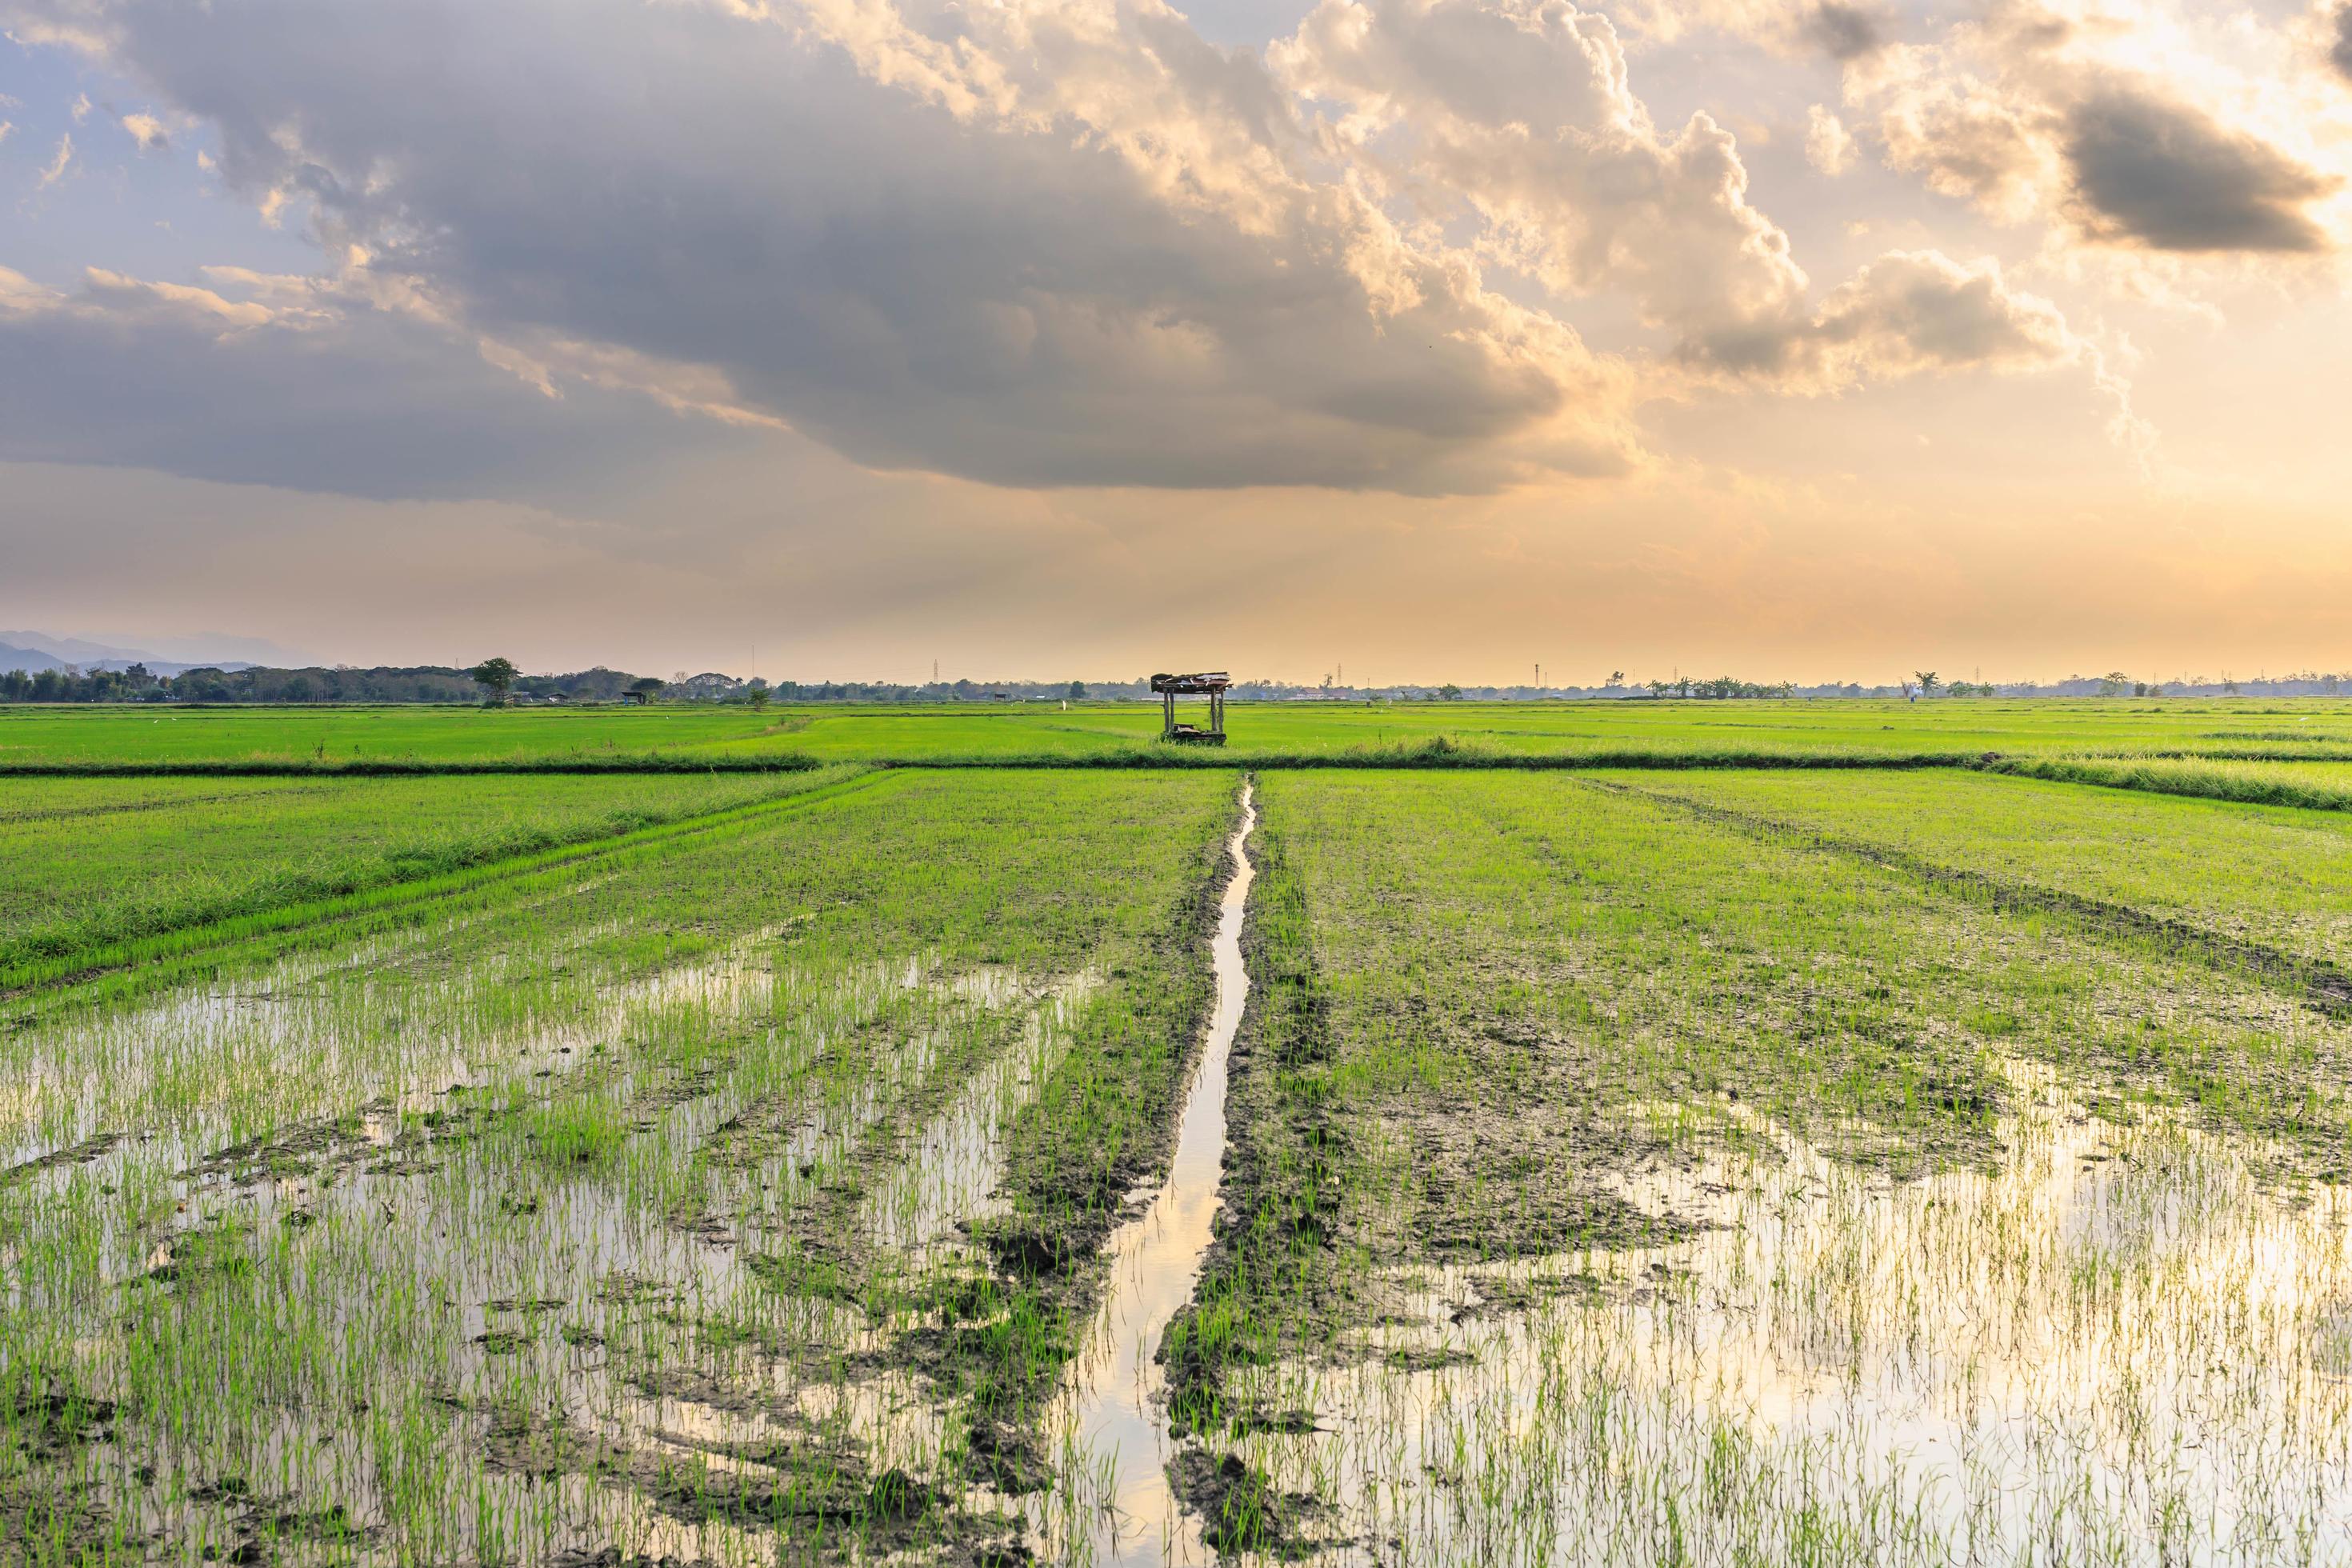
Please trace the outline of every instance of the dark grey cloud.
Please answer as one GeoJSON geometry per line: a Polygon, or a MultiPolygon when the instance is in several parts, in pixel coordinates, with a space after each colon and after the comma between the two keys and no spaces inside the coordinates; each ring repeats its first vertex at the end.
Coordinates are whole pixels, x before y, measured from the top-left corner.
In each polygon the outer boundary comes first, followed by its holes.
{"type": "Polygon", "coordinates": [[[2325,248],[2326,238],[2302,209],[2304,205],[2329,192],[2336,184],[2262,141],[2227,129],[2192,107],[2131,89],[2116,87],[2085,97],[2066,113],[2061,140],[2080,223],[2094,237],[2173,251],[2305,252],[2325,248]]]}
{"type": "Polygon", "coordinates": [[[345,8],[297,0],[0,0],[0,13],[102,37],[108,63],[161,102],[216,127],[224,179],[249,197],[290,191],[328,246],[366,245],[374,271],[447,300],[467,326],[502,339],[575,341],[717,371],[740,401],[877,468],[929,469],[1013,485],[1328,485],[1435,491],[1491,489],[1526,468],[1613,472],[1627,462],[1624,413],[1572,331],[1485,291],[1459,258],[1413,249],[1347,188],[1291,169],[1279,144],[1286,101],[1252,56],[1219,54],[1164,13],[1126,7],[1115,58],[1078,27],[1034,58],[997,54],[960,5],[909,5],[839,47],[812,39],[841,14],[814,5],[789,26],[719,5],[615,0],[407,0],[345,8]]]}
{"type": "Polygon", "coordinates": [[[2352,4],[2347,4],[2337,9],[2334,16],[2334,35],[2329,50],[2328,58],[2336,70],[2348,81],[2352,81],[2352,4]]]}
{"type": "Polygon", "coordinates": [[[1807,14],[1800,28],[1804,38],[1841,62],[1862,58],[1876,52],[1888,42],[1885,18],[1879,13],[1837,0],[1824,0],[1807,14]]]}
{"type": "Polygon", "coordinates": [[[0,273],[0,461],[93,463],[157,469],[194,479],[264,484],[372,499],[565,499],[593,506],[600,482],[618,470],[657,460],[691,460],[750,444],[752,434],[708,420],[679,416],[631,394],[578,385],[554,399],[433,325],[373,310],[276,310],[185,287],[157,286],[100,274],[69,295],[10,289],[0,273]]]}

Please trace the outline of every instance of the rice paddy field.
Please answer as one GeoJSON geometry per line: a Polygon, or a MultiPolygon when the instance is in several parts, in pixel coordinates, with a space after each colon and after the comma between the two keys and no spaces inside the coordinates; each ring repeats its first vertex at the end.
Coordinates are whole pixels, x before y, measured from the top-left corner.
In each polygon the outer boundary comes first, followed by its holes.
{"type": "MultiPolygon", "coordinates": [[[[826,761],[942,765],[1087,761],[1108,765],[1169,765],[1156,701],[894,706],[843,705],[766,708],[696,705],[517,710],[436,707],[0,707],[0,773],[281,772],[772,768],[826,761]]],[[[2316,700],[1966,700],[1908,703],[1900,700],[1232,703],[1232,744],[1217,763],[1285,761],[1524,763],[1808,761],[1877,763],[2099,757],[2352,763],[2352,701],[2316,700]]]]}
{"type": "Polygon", "coordinates": [[[1234,709],[1224,752],[1154,747],[1155,710],[550,713],[322,710],[0,713],[0,1563],[599,1567],[804,1563],[2352,1564],[2352,709],[2314,704],[1951,702],[1452,710],[1405,733],[1381,713],[1234,709]]]}

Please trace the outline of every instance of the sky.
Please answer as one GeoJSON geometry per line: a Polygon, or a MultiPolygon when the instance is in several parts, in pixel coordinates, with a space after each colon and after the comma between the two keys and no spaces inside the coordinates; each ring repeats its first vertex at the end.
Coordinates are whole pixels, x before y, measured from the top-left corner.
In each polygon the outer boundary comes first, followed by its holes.
{"type": "Polygon", "coordinates": [[[1612,670],[1878,683],[1921,668],[2000,679],[2352,668],[2352,0],[2241,5],[2142,0],[0,0],[0,624],[133,643],[221,637],[344,663],[477,661],[843,679],[1117,677],[1184,667],[1300,680],[1596,683],[1612,670]]]}

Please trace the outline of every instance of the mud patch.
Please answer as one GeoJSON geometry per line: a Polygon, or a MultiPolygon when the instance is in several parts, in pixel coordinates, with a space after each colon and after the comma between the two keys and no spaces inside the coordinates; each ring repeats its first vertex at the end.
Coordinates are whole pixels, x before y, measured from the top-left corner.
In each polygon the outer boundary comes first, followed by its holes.
{"type": "Polygon", "coordinates": [[[12,1562],[33,1562],[46,1555],[62,1562],[94,1553],[117,1535],[117,1523],[101,1507],[82,1469],[87,1454],[111,1440],[118,1414],[115,1403],[88,1395],[66,1385],[33,1379],[0,1384],[0,1552],[12,1562]]]}
{"type": "Polygon", "coordinates": [[[1278,1490],[1264,1473],[1233,1452],[1215,1457],[1203,1448],[1187,1447],[1169,1463],[1169,1478],[1173,1491],[1201,1521],[1202,1541],[1220,1553],[1258,1553],[1293,1561],[1333,1543],[1312,1536],[1312,1527],[1327,1511],[1310,1492],[1278,1490]]]}

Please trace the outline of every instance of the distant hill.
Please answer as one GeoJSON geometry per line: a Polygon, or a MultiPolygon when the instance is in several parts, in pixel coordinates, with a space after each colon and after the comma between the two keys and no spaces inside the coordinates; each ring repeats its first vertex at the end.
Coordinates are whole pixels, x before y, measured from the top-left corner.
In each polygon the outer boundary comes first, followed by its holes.
{"type": "MultiPolygon", "coordinates": [[[[0,672],[16,669],[34,674],[46,669],[76,670],[85,674],[101,670],[121,671],[140,664],[157,678],[176,676],[193,668],[216,668],[232,672],[255,668],[253,660],[207,658],[182,647],[174,649],[181,657],[166,657],[139,647],[117,646],[74,637],[56,637],[34,631],[0,630],[0,672]]],[[[201,645],[205,639],[183,639],[201,645]]]]}
{"type": "Polygon", "coordinates": [[[40,650],[20,647],[0,640],[0,671],[22,670],[27,673],[37,673],[46,670],[65,670],[75,668],[69,661],[40,650]]]}

